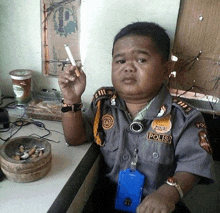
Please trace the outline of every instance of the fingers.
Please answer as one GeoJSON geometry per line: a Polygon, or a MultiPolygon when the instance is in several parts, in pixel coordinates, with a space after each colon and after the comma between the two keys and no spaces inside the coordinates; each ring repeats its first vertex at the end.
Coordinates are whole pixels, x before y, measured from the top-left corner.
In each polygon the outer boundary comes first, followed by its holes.
{"type": "Polygon", "coordinates": [[[145,198],[137,208],[136,211],[136,213],[171,213],[175,208],[175,204],[169,204],[167,201],[161,202],[161,199],[157,200],[156,198],[152,199],[152,196],[147,196],[149,197],[145,197],[145,198]]]}
{"type": "Polygon", "coordinates": [[[141,206],[142,207],[139,206],[136,211],[136,213],[156,213],[156,211],[154,207],[150,206],[145,206],[147,207],[143,206],[145,207],[141,206]]]}
{"type": "Polygon", "coordinates": [[[64,71],[59,72],[59,76],[58,81],[60,84],[65,84],[70,82],[74,82],[77,78],[81,76],[81,74],[85,74],[84,73],[79,66],[68,66],[66,70],[64,71]]]}
{"type": "Polygon", "coordinates": [[[81,68],[77,66],[73,66],[71,65],[67,67],[66,71],[63,72],[66,73],[67,73],[71,75],[76,75],[76,70],[79,71],[80,69],[81,68]]]}
{"type": "Polygon", "coordinates": [[[136,213],[170,213],[173,211],[167,211],[167,209],[164,209],[160,210],[162,209],[157,209],[153,207],[149,206],[150,207],[142,208],[138,207],[136,210],[136,213]]]}
{"type": "Polygon", "coordinates": [[[61,71],[59,72],[58,83],[62,93],[68,95],[74,91],[75,94],[73,95],[82,95],[83,91],[84,92],[86,84],[86,76],[82,69],[78,70],[80,74],[78,78],[75,73],[75,68],[77,67],[69,66],[66,71],[61,71]]]}
{"type": "Polygon", "coordinates": [[[66,84],[70,82],[74,82],[76,79],[77,78],[76,75],[71,74],[68,72],[63,72],[59,73],[58,83],[61,84],[66,84]]]}

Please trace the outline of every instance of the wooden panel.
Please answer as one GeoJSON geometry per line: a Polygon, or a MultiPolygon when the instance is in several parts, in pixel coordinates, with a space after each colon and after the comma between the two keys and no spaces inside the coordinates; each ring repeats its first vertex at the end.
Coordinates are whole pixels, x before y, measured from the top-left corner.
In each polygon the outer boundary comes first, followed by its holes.
{"type": "Polygon", "coordinates": [[[219,83],[220,84],[220,0],[182,0],[181,3],[173,49],[173,55],[177,56],[179,59],[174,68],[177,72],[177,77],[171,79],[170,85],[174,88],[199,92],[201,93],[213,95],[219,97],[220,93],[219,83]]]}
{"type": "Polygon", "coordinates": [[[44,75],[57,75],[58,73],[66,62],[66,60],[68,57],[65,51],[64,44],[68,44],[76,61],[80,60],[79,41],[79,17],[80,15],[79,10],[80,4],[80,0],[52,0],[54,1],[48,0],[42,0],[42,33],[43,71],[44,75]]]}

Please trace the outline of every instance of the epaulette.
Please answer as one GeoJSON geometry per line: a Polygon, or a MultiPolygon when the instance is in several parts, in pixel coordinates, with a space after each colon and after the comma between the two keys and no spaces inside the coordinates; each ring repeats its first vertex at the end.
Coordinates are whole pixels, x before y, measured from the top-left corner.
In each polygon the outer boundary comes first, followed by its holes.
{"type": "Polygon", "coordinates": [[[110,99],[114,106],[115,104],[115,91],[113,87],[101,87],[101,88],[97,90],[93,97],[93,101],[94,101],[97,108],[94,120],[93,129],[94,139],[97,144],[101,146],[104,146],[103,142],[104,132],[103,134],[103,129],[101,124],[102,114],[102,106],[103,102],[102,100],[106,99],[110,99]]]}
{"type": "Polygon", "coordinates": [[[115,92],[114,88],[112,87],[102,87],[98,89],[93,96],[93,100],[95,103],[96,105],[98,101],[98,100],[103,99],[110,99],[114,96],[115,92]]]}
{"type": "Polygon", "coordinates": [[[193,110],[193,108],[187,104],[187,103],[182,100],[179,99],[175,97],[174,99],[173,97],[173,103],[175,103],[180,106],[185,113],[188,114],[193,110]]]}

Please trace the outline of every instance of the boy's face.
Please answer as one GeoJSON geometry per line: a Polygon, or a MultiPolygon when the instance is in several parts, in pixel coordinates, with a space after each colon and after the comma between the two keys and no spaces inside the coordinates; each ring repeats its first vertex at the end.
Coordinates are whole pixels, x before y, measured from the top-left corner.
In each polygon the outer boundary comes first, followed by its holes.
{"type": "Polygon", "coordinates": [[[129,102],[133,102],[137,101],[139,102],[150,101],[158,92],[164,80],[164,78],[167,73],[167,62],[163,61],[162,57],[156,49],[150,37],[144,36],[135,35],[123,37],[117,41],[114,46],[112,64],[112,81],[113,85],[118,93],[125,101],[129,102]]]}

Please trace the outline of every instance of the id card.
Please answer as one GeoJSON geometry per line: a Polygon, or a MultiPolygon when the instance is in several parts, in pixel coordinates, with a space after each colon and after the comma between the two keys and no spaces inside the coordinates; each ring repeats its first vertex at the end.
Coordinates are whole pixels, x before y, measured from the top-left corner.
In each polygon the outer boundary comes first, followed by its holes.
{"type": "Polygon", "coordinates": [[[133,212],[135,213],[136,211],[137,206],[139,205],[141,201],[144,183],[144,175],[140,173],[140,172],[136,170],[126,169],[125,171],[121,171],[119,174],[119,178],[115,203],[115,209],[116,209],[129,212],[133,212]]]}

